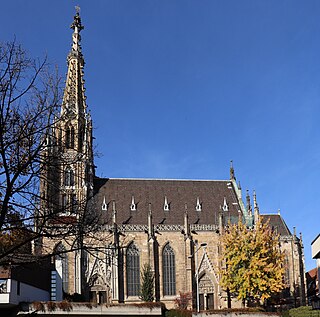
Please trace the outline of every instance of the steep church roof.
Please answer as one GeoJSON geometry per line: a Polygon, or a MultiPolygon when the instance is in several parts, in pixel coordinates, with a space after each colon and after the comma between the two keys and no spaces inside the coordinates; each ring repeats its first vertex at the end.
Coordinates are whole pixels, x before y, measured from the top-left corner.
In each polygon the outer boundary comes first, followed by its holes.
{"type": "Polygon", "coordinates": [[[220,181],[216,180],[174,180],[152,179],[120,179],[98,178],[94,182],[95,192],[93,199],[94,203],[94,208],[97,212],[101,211],[108,223],[111,224],[112,214],[112,202],[114,201],[117,214],[117,224],[147,224],[149,208],[152,210],[153,224],[183,224],[186,207],[190,224],[217,224],[220,209],[224,215],[226,223],[229,219],[233,222],[238,220],[240,207],[235,190],[231,181],[224,180],[220,181]]]}
{"type": "Polygon", "coordinates": [[[275,230],[276,230],[276,232],[282,236],[287,236],[291,235],[291,233],[289,229],[280,214],[267,214],[265,215],[261,215],[262,218],[264,222],[268,222],[271,228],[275,230]]]}

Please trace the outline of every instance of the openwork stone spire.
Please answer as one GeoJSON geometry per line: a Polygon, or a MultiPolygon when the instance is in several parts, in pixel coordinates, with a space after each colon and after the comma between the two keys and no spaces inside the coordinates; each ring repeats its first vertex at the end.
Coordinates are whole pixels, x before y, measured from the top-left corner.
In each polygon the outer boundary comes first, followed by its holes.
{"type": "Polygon", "coordinates": [[[84,60],[81,47],[81,38],[80,33],[84,28],[81,22],[80,13],[79,15],[80,8],[76,7],[77,12],[74,17],[73,23],[71,25],[71,29],[73,29],[72,40],[72,47],[67,59],[68,66],[68,70],[63,100],[63,104],[61,110],[61,115],[72,117],[76,116],[84,118],[86,111],[86,101],[83,75],[84,60]]]}
{"type": "Polygon", "coordinates": [[[76,8],[77,11],[75,17],[74,15],[74,20],[70,27],[70,28],[74,30],[72,37],[73,41],[72,45],[72,49],[70,53],[70,54],[74,54],[79,57],[82,57],[81,46],[81,38],[80,33],[84,28],[82,25],[80,15],[80,9],[81,8],[77,7],[76,8]]]}

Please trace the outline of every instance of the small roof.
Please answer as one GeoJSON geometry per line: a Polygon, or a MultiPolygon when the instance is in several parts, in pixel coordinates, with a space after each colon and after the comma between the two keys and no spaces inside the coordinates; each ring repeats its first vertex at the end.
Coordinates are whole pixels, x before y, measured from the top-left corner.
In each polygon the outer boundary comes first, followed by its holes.
{"type": "Polygon", "coordinates": [[[280,214],[267,214],[265,215],[261,215],[263,222],[267,222],[268,221],[270,226],[275,230],[282,236],[287,236],[291,235],[291,233],[289,229],[280,214]]]}
{"type": "Polygon", "coordinates": [[[306,273],[309,277],[313,279],[313,278],[317,278],[318,270],[318,268],[314,268],[312,269],[306,273]]]}
{"type": "Polygon", "coordinates": [[[220,207],[224,205],[224,198],[228,206],[227,211],[223,211],[224,215],[224,219],[238,219],[240,207],[235,190],[230,180],[174,180],[152,179],[122,179],[96,178],[94,183],[95,193],[91,201],[96,212],[104,212],[107,222],[111,224],[112,214],[112,202],[114,201],[116,207],[118,224],[129,224],[146,225],[148,222],[149,204],[151,205],[153,224],[178,224],[182,225],[184,221],[185,205],[187,205],[188,218],[190,224],[218,224],[218,218],[220,207]],[[169,208],[165,211],[165,197],[169,208]],[[136,208],[129,208],[133,201],[136,208]]]}

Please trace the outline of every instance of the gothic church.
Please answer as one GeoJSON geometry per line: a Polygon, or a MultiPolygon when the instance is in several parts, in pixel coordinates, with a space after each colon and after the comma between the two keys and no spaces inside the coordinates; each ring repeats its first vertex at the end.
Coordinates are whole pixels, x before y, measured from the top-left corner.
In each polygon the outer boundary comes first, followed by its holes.
{"type": "MultiPolygon", "coordinates": [[[[303,304],[305,300],[303,247],[301,237],[297,237],[295,232],[291,233],[280,214],[260,215],[255,192],[252,204],[248,192],[244,203],[240,186],[236,182],[235,173],[231,163],[230,178],[225,180],[122,179],[99,178],[95,176],[92,135],[92,122],[86,103],[83,73],[84,59],[82,52],[80,34],[83,28],[78,11],[72,24],[72,47],[67,59],[68,69],[60,117],[53,123],[52,132],[47,141],[51,146],[43,150],[44,162],[52,162],[41,174],[41,190],[42,198],[41,207],[44,212],[54,208],[59,211],[60,227],[67,226],[72,227],[72,219],[80,219],[83,212],[87,212],[87,219],[93,222],[96,230],[86,234],[80,242],[70,235],[64,239],[44,238],[41,242],[42,253],[52,250],[68,250],[70,246],[78,245],[72,252],[61,253],[55,257],[51,280],[51,300],[61,300],[65,294],[83,293],[90,301],[101,303],[122,303],[139,302],[139,291],[143,266],[148,262],[154,273],[155,301],[164,302],[167,307],[174,307],[174,301],[180,292],[193,294],[194,302],[198,292],[200,309],[219,309],[228,307],[227,294],[219,285],[219,276],[221,244],[221,237],[228,222],[236,223],[240,217],[249,225],[253,226],[259,217],[263,217],[280,235],[281,248],[285,255],[285,277],[286,291],[283,298],[290,304],[303,304]]],[[[232,298],[232,308],[242,305],[232,298]]]]}

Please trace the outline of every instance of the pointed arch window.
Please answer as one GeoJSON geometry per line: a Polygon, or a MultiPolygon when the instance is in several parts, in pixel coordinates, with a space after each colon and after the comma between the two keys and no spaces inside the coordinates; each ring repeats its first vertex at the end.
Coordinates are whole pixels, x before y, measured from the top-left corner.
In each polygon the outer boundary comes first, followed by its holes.
{"type": "Polygon", "coordinates": [[[59,127],[58,134],[58,146],[61,147],[62,145],[62,132],[60,128],[59,127]]]}
{"type": "Polygon", "coordinates": [[[75,130],[73,126],[67,126],[66,131],[66,144],[65,144],[67,149],[73,149],[75,144],[75,130]]]}
{"type": "Polygon", "coordinates": [[[131,243],[129,247],[127,248],[126,257],[126,266],[127,288],[127,295],[130,296],[139,296],[140,286],[140,258],[139,251],[135,244],[131,243]]]}
{"type": "Polygon", "coordinates": [[[70,148],[73,149],[75,144],[75,130],[73,126],[72,126],[70,130],[70,148]]]}
{"type": "Polygon", "coordinates": [[[77,211],[77,197],[75,193],[72,193],[70,196],[71,208],[71,212],[73,212],[73,213],[77,211]]]}
{"type": "Polygon", "coordinates": [[[56,254],[55,259],[55,267],[58,274],[58,278],[60,279],[62,283],[62,287],[63,291],[67,293],[68,291],[68,256],[66,252],[66,250],[62,243],[60,243],[56,246],[55,251],[56,254]]]}
{"type": "Polygon", "coordinates": [[[284,262],[284,267],[285,271],[284,276],[284,282],[286,286],[290,285],[290,277],[289,262],[289,258],[287,254],[288,253],[285,253],[284,262]]]}
{"type": "Polygon", "coordinates": [[[81,151],[83,146],[84,135],[84,131],[82,127],[81,126],[78,138],[78,150],[81,151]]]}
{"type": "Polygon", "coordinates": [[[62,211],[63,213],[67,212],[68,204],[68,198],[66,194],[62,194],[61,197],[61,203],[62,211]]]}
{"type": "Polygon", "coordinates": [[[74,186],[74,173],[73,169],[69,166],[65,169],[64,182],[65,186],[74,186]]]}
{"type": "Polygon", "coordinates": [[[71,133],[69,125],[66,129],[65,144],[66,148],[69,149],[70,147],[70,145],[71,133]]]}
{"type": "Polygon", "coordinates": [[[162,256],[163,262],[163,290],[164,296],[176,295],[176,286],[175,265],[175,254],[173,249],[170,245],[169,243],[164,247],[162,256]]]}

